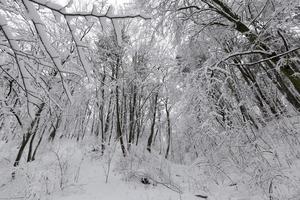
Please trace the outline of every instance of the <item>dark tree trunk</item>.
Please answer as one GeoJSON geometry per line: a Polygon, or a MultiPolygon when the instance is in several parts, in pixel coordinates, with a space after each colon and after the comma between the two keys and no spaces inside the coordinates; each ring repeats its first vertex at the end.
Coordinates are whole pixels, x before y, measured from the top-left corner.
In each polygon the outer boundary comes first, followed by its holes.
{"type": "Polygon", "coordinates": [[[36,146],[32,155],[32,158],[31,158],[33,162],[35,160],[36,154],[39,147],[43,138],[45,132],[47,127],[45,124],[42,132],[42,133],[36,146]]]}
{"type": "Polygon", "coordinates": [[[156,92],[154,97],[153,106],[152,104],[153,108],[153,113],[151,125],[150,133],[147,144],[147,149],[150,153],[151,151],[151,147],[152,143],[155,130],[156,113],[157,108],[158,92],[156,92]]]}
{"type": "Polygon", "coordinates": [[[135,115],[136,99],[137,95],[136,90],[136,85],[132,86],[132,90],[131,95],[132,93],[132,98],[130,102],[129,115],[129,136],[128,145],[128,149],[130,149],[130,146],[134,143],[135,131],[135,115]]]}
{"type": "Polygon", "coordinates": [[[137,146],[138,144],[141,130],[142,122],[141,124],[142,119],[141,106],[142,95],[139,95],[138,102],[138,110],[136,112],[136,118],[135,116],[136,120],[136,141],[135,145],[137,146]]]}
{"type": "MultiPolygon", "coordinates": [[[[122,132],[121,117],[122,116],[120,112],[119,97],[119,88],[118,83],[115,88],[116,106],[116,124],[117,138],[120,142],[122,152],[124,157],[126,156],[126,149],[124,144],[122,132]]],[[[119,63],[118,65],[116,66],[115,77],[117,81],[118,79],[118,67],[120,67],[119,63]]],[[[117,62],[118,64],[119,62],[119,61],[117,62]]]]}
{"type": "Polygon", "coordinates": [[[111,121],[110,124],[110,132],[108,142],[108,147],[110,145],[112,136],[113,135],[114,123],[115,123],[114,120],[115,111],[115,107],[112,108],[111,120],[109,121],[111,121]]]}
{"type": "Polygon", "coordinates": [[[170,112],[170,108],[168,108],[168,100],[166,100],[165,105],[165,109],[167,121],[167,132],[168,140],[167,147],[165,155],[166,160],[167,159],[169,154],[171,143],[171,127],[170,112]]]}
{"type": "MultiPolygon", "coordinates": [[[[283,79],[276,69],[278,62],[280,62],[280,57],[276,57],[277,55],[274,51],[271,55],[262,55],[263,59],[270,59],[265,62],[267,67],[267,74],[269,78],[273,81],[274,85],[276,85],[279,91],[286,96],[286,98],[293,107],[299,112],[300,110],[300,101],[299,97],[300,93],[300,77],[294,76],[295,70],[292,65],[286,65],[281,67],[281,71],[293,86],[298,94],[296,96],[292,90],[283,79]],[[273,78],[270,72],[271,70],[275,77],[273,78]]],[[[212,9],[220,15],[235,25],[234,27],[236,31],[240,32],[242,34],[247,38],[249,42],[257,47],[257,49],[262,49],[270,53],[272,48],[271,48],[266,44],[260,41],[259,36],[249,29],[247,25],[242,22],[239,15],[233,12],[231,8],[227,4],[220,0],[212,0],[213,4],[211,4],[206,1],[202,0],[203,3],[205,3],[212,9]]]]}
{"type": "Polygon", "coordinates": [[[53,141],[55,138],[57,130],[59,127],[61,120],[61,113],[60,113],[56,120],[56,121],[55,125],[51,124],[52,128],[52,130],[50,127],[51,132],[48,138],[48,141],[53,141]]]}
{"type": "Polygon", "coordinates": [[[13,166],[15,167],[19,165],[20,160],[23,154],[24,150],[26,146],[29,141],[30,138],[34,132],[38,129],[34,130],[35,125],[38,125],[38,122],[40,118],[41,112],[42,112],[45,105],[45,103],[42,103],[39,107],[38,111],[36,112],[35,117],[32,121],[29,128],[28,128],[27,132],[23,135],[23,139],[19,150],[13,166]]]}
{"type": "Polygon", "coordinates": [[[101,132],[101,153],[103,156],[105,149],[106,138],[104,125],[104,112],[105,100],[104,102],[105,95],[104,84],[106,79],[106,75],[105,68],[104,69],[104,74],[102,75],[101,86],[101,101],[99,109],[99,117],[101,128],[100,126],[101,132]]]}

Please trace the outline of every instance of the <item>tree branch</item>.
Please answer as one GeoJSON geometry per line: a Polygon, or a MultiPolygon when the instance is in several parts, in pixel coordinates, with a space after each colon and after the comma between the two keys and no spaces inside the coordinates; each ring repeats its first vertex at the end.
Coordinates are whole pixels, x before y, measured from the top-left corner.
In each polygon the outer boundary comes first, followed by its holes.
{"type": "Polygon", "coordinates": [[[278,58],[291,53],[296,51],[300,50],[300,47],[296,48],[295,48],[291,50],[287,51],[283,53],[272,56],[265,59],[260,60],[256,62],[248,63],[244,63],[238,65],[244,65],[248,66],[255,65],[260,63],[269,61],[273,59],[278,58]]]}
{"type": "Polygon", "coordinates": [[[139,18],[141,18],[145,20],[147,20],[151,19],[150,17],[146,17],[140,14],[130,15],[112,15],[108,14],[108,12],[104,14],[97,13],[93,8],[91,12],[70,12],[70,13],[65,10],[65,7],[63,7],[57,4],[49,2],[43,3],[42,1],[38,0],[29,0],[29,1],[41,6],[45,7],[60,14],[64,16],[77,17],[94,17],[99,18],[118,19],[139,18]]]}

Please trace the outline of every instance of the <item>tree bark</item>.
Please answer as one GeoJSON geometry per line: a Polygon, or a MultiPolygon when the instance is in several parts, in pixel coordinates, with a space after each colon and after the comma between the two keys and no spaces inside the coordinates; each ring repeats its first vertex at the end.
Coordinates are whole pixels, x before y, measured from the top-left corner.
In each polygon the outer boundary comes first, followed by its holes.
{"type": "Polygon", "coordinates": [[[156,116],[157,104],[158,96],[158,92],[156,92],[154,96],[153,107],[153,113],[151,126],[150,133],[147,144],[147,149],[150,153],[151,151],[151,147],[152,143],[155,130],[154,131],[155,127],[156,116]]]}
{"type": "Polygon", "coordinates": [[[206,0],[202,0],[202,2],[208,5],[212,9],[220,15],[225,18],[229,21],[233,23],[235,30],[239,32],[245,36],[251,44],[254,44],[258,49],[262,49],[273,54],[269,56],[267,55],[262,55],[263,59],[267,58],[276,57],[265,62],[268,68],[272,70],[276,79],[272,78],[272,76],[269,71],[267,74],[269,77],[277,87],[280,92],[285,95],[290,104],[299,112],[300,110],[300,98],[299,100],[300,92],[300,77],[294,76],[295,69],[290,65],[286,65],[281,67],[281,71],[293,86],[298,94],[294,96],[292,89],[288,87],[284,80],[282,79],[281,75],[276,70],[277,63],[279,62],[280,58],[275,56],[278,55],[274,52],[271,52],[271,48],[266,44],[260,41],[258,35],[249,29],[247,25],[242,22],[238,14],[234,13],[230,7],[224,2],[219,0],[211,0],[212,3],[208,3],[206,0]]]}
{"type": "Polygon", "coordinates": [[[40,118],[41,112],[42,112],[45,105],[45,103],[41,103],[38,110],[35,115],[35,117],[32,121],[29,128],[28,128],[27,132],[23,135],[23,139],[19,150],[13,166],[15,167],[19,165],[20,160],[23,154],[25,148],[29,140],[32,135],[33,134],[34,134],[37,129],[34,130],[35,125],[39,123],[38,122],[40,118]]]}
{"type": "Polygon", "coordinates": [[[167,132],[168,140],[167,147],[165,155],[165,159],[169,158],[168,157],[171,144],[171,127],[170,112],[170,108],[168,108],[168,98],[165,103],[165,109],[167,121],[167,132]]]}
{"type": "MultiPolygon", "coordinates": [[[[119,97],[119,87],[117,82],[115,89],[115,97],[116,97],[115,101],[116,105],[116,118],[117,138],[120,142],[122,152],[124,157],[126,157],[126,149],[124,144],[122,132],[121,117],[122,116],[120,112],[119,97]]],[[[116,70],[115,75],[116,80],[118,80],[118,67],[120,67],[119,64],[116,66],[116,70]]],[[[120,61],[116,62],[119,63],[119,62],[120,61]]]]}
{"type": "Polygon", "coordinates": [[[128,149],[130,149],[130,146],[134,143],[135,131],[135,113],[136,102],[137,94],[136,89],[136,85],[132,86],[131,91],[132,97],[130,101],[129,116],[129,136],[128,145],[128,149]]]}

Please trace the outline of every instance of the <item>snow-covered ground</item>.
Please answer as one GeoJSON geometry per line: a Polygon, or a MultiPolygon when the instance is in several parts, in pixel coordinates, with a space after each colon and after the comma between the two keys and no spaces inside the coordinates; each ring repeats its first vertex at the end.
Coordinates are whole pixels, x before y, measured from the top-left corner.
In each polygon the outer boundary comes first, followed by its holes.
{"type": "MultiPolygon", "coordinates": [[[[262,200],[267,198],[261,192],[249,187],[247,183],[243,181],[243,177],[235,177],[236,184],[231,184],[227,181],[220,182],[216,182],[207,176],[205,171],[195,165],[180,165],[172,163],[155,154],[151,154],[140,149],[132,149],[132,154],[125,159],[123,158],[121,153],[117,151],[117,146],[107,150],[105,155],[101,156],[99,151],[92,145],[85,143],[80,145],[74,141],[66,140],[62,140],[53,145],[45,145],[41,151],[38,159],[28,164],[23,163],[17,168],[11,167],[15,151],[7,152],[4,151],[10,144],[1,143],[0,150],[0,199],[9,199],[72,200],[183,200],[199,200],[203,199],[214,200],[262,200]],[[143,184],[140,180],[145,177],[151,184],[143,184]],[[196,195],[208,196],[208,198],[197,197],[196,195]],[[13,171],[15,178],[11,179],[13,171]]],[[[295,196],[294,200],[300,199],[300,197],[295,196]]]]}
{"type": "MultiPolygon", "coordinates": [[[[83,148],[78,145],[66,142],[65,144],[43,149],[44,157],[31,163],[22,165],[14,170],[11,166],[12,162],[10,155],[12,152],[1,155],[0,182],[0,199],[37,199],[70,200],[116,200],[120,199],[141,200],[197,199],[193,194],[187,194],[175,191],[166,183],[157,183],[151,180],[149,184],[142,184],[138,175],[136,177],[127,175],[119,171],[121,169],[115,164],[120,164],[121,156],[116,152],[111,152],[118,155],[106,155],[101,157],[98,152],[88,151],[93,148],[83,148]],[[106,181],[107,170],[109,165],[108,159],[112,157],[115,158],[112,162],[107,184],[106,181]],[[12,180],[12,172],[15,171],[15,178],[12,180]]],[[[4,147],[6,144],[2,144],[4,147]]]]}

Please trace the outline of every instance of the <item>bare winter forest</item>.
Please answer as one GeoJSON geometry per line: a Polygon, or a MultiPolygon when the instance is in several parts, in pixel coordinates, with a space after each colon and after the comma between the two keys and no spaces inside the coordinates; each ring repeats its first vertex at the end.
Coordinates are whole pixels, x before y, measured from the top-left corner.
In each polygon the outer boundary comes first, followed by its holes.
{"type": "Polygon", "coordinates": [[[206,200],[300,200],[300,0],[0,0],[0,200],[206,200]]]}

